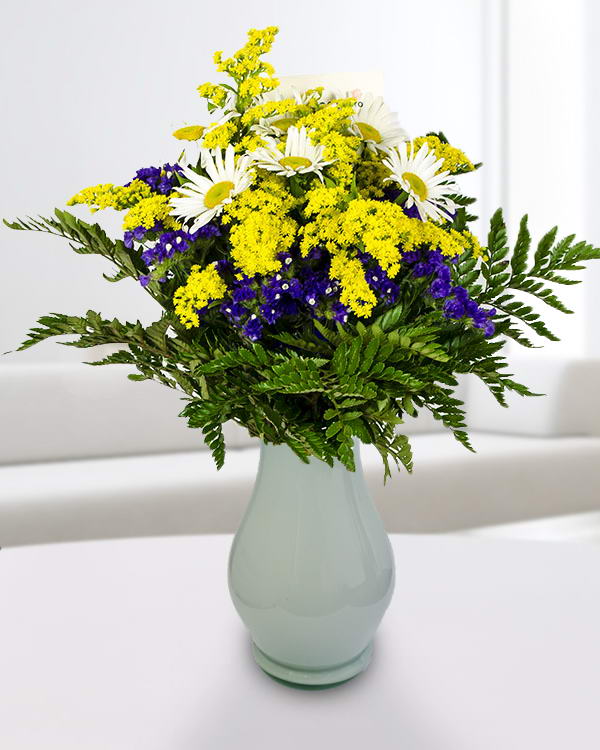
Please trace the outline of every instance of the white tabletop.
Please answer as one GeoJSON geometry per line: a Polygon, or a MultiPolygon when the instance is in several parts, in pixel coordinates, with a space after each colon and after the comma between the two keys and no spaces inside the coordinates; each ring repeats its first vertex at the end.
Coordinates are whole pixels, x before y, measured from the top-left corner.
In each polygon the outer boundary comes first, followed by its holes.
{"type": "Polygon", "coordinates": [[[248,637],[230,602],[225,581],[229,536],[108,541],[1,550],[0,555],[0,749],[11,750],[283,750],[330,748],[388,750],[597,750],[600,743],[600,546],[440,537],[394,537],[398,583],[393,601],[379,631],[373,663],[363,676],[330,691],[304,692],[284,687],[263,674],[252,661],[248,637]]]}

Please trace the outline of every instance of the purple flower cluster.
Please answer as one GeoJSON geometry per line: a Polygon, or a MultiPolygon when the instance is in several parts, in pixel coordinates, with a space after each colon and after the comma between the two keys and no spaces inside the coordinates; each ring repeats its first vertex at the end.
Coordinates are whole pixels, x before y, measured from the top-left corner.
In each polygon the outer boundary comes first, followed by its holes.
{"type": "MultiPolygon", "coordinates": [[[[150,231],[142,226],[125,233],[124,244],[131,249],[134,239],[141,241],[151,233],[155,235],[159,233],[155,243],[151,246],[146,248],[141,254],[141,258],[148,267],[157,265],[172,257],[177,253],[185,253],[194,242],[200,238],[205,239],[222,235],[218,224],[210,223],[191,233],[181,230],[164,232],[162,223],[158,222],[150,231]]],[[[151,274],[144,274],[139,277],[141,286],[147,286],[151,278],[151,274]]],[[[165,281],[164,277],[158,281],[165,281]]]]}
{"type": "MultiPolygon", "coordinates": [[[[324,263],[321,252],[317,250],[311,252],[300,271],[296,275],[293,267],[294,259],[290,253],[282,253],[279,257],[283,265],[281,271],[269,277],[260,279],[240,276],[231,268],[233,279],[230,286],[230,295],[220,304],[220,312],[250,340],[256,341],[262,337],[264,325],[275,325],[282,317],[298,315],[301,311],[311,317],[323,319],[328,317],[343,324],[348,320],[348,310],[336,297],[338,290],[337,284],[330,279],[328,265],[324,263]]],[[[224,266],[220,271],[226,270],[224,266]]]]}
{"type": "Polygon", "coordinates": [[[134,179],[138,179],[148,185],[154,191],[160,194],[169,194],[178,184],[177,174],[183,170],[179,164],[172,165],[167,163],[160,167],[151,166],[137,170],[134,179]]]}
{"type": "Polygon", "coordinates": [[[484,336],[489,337],[493,335],[495,331],[495,326],[491,319],[496,314],[496,310],[493,308],[487,310],[479,306],[475,301],[470,298],[466,289],[461,286],[455,286],[452,290],[453,297],[447,300],[444,305],[444,316],[451,319],[459,319],[464,317],[468,317],[472,319],[474,327],[483,330],[484,336]]]}
{"type": "Polygon", "coordinates": [[[403,261],[412,267],[412,274],[414,278],[433,277],[428,290],[432,298],[445,300],[443,307],[443,313],[446,318],[456,320],[464,318],[471,318],[474,327],[481,329],[486,337],[492,336],[495,331],[495,327],[491,319],[496,313],[495,309],[485,309],[477,304],[469,295],[466,289],[461,286],[453,286],[451,282],[451,271],[449,266],[445,263],[443,254],[438,250],[423,253],[416,251],[404,252],[403,261]]]}
{"type": "Polygon", "coordinates": [[[373,291],[380,301],[387,305],[395,304],[400,291],[399,287],[388,275],[378,263],[374,262],[371,256],[366,253],[358,253],[359,259],[365,268],[365,278],[373,291]]]}

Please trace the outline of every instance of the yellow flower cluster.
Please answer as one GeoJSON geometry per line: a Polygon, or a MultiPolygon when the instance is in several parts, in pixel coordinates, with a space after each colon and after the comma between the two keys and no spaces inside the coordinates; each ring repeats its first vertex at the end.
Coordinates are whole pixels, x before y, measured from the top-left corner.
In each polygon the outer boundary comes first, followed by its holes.
{"type": "Polygon", "coordinates": [[[307,193],[307,198],[304,212],[307,217],[318,215],[322,218],[332,216],[341,210],[347,202],[347,193],[342,187],[336,186],[327,186],[320,183],[316,183],[307,193]]]}
{"type": "Polygon", "coordinates": [[[80,191],[68,201],[66,205],[73,205],[82,204],[90,206],[92,211],[110,208],[120,211],[129,209],[124,218],[123,225],[123,230],[131,230],[141,226],[151,229],[160,220],[166,229],[181,229],[181,224],[170,215],[171,207],[167,196],[154,194],[150,187],[141,180],[135,179],[127,186],[116,186],[112,184],[106,184],[89,187],[80,191]]]}
{"type": "Polygon", "coordinates": [[[427,143],[430,149],[434,151],[437,157],[444,160],[443,170],[447,170],[452,174],[459,172],[473,171],[474,165],[464,152],[452,146],[448,143],[444,143],[437,136],[431,135],[414,138],[413,145],[416,152],[423,143],[427,143]]]}
{"type": "Polygon", "coordinates": [[[209,83],[199,85],[197,90],[201,97],[207,100],[213,105],[217,107],[222,107],[228,99],[228,90],[221,85],[209,83]]]}
{"type": "Polygon", "coordinates": [[[308,109],[306,105],[298,103],[292,98],[275,101],[270,101],[250,107],[241,117],[241,121],[243,125],[249,125],[254,123],[263,118],[267,118],[275,115],[297,117],[307,113],[308,109]]]}
{"type": "Polygon", "coordinates": [[[265,212],[258,211],[251,214],[242,222],[233,226],[229,237],[231,244],[231,256],[243,274],[250,276],[257,274],[270,274],[280,269],[282,264],[277,258],[277,254],[289,250],[294,242],[298,226],[296,222],[290,217],[276,215],[265,212]]]}
{"type": "Polygon", "coordinates": [[[212,301],[222,299],[226,292],[226,286],[213,264],[203,269],[198,265],[192,266],[191,271],[185,285],[178,288],[174,295],[174,309],[182,324],[188,329],[199,326],[200,320],[196,311],[212,301]]]}
{"type": "Polygon", "coordinates": [[[152,195],[151,197],[145,198],[133,205],[124,217],[123,226],[124,230],[132,230],[139,226],[143,226],[150,230],[159,220],[163,224],[164,228],[170,230],[181,229],[181,224],[170,215],[172,209],[167,195],[152,195]]]}
{"type": "Polygon", "coordinates": [[[230,120],[220,125],[217,125],[206,131],[203,138],[202,143],[204,147],[209,149],[220,148],[224,149],[230,144],[232,139],[237,134],[237,128],[235,122],[230,120]]]}
{"type": "Polygon", "coordinates": [[[234,147],[236,152],[241,154],[245,152],[251,153],[258,148],[266,145],[266,142],[259,136],[253,133],[250,133],[242,138],[234,147]]]}
{"type": "Polygon", "coordinates": [[[318,108],[302,117],[298,124],[298,127],[305,126],[308,131],[312,131],[316,140],[333,131],[343,131],[347,129],[350,124],[350,118],[353,113],[355,99],[338,99],[318,108]]]}
{"type": "Polygon", "coordinates": [[[240,97],[247,99],[253,99],[258,97],[268,91],[271,91],[279,86],[279,80],[273,77],[267,76],[252,76],[242,81],[239,85],[238,93],[240,97]]]}
{"type": "Polygon", "coordinates": [[[390,174],[390,170],[384,166],[378,155],[373,154],[366,150],[356,166],[356,183],[359,194],[364,198],[382,198],[384,195],[385,180],[390,174]]]}
{"type": "Polygon", "coordinates": [[[133,206],[141,200],[153,195],[150,187],[142,181],[135,179],[127,186],[116,186],[112,184],[102,184],[85,188],[80,191],[67,202],[69,206],[81,204],[90,206],[93,211],[109,208],[119,211],[127,209],[133,206]]]}
{"type": "Polygon", "coordinates": [[[269,52],[278,31],[278,27],[272,26],[261,30],[253,29],[249,30],[247,43],[231,57],[224,60],[221,52],[216,52],[213,58],[218,71],[226,73],[236,81],[240,81],[254,74],[265,71],[272,72],[272,68],[260,60],[261,56],[269,52]]]}
{"type": "Polygon", "coordinates": [[[231,256],[242,273],[250,276],[275,272],[281,268],[281,262],[277,258],[278,253],[288,250],[294,242],[298,231],[298,223],[288,215],[298,202],[289,192],[283,179],[274,175],[269,175],[258,179],[254,186],[238,196],[224,209],[222,223],[231,225],[229,240],[231,244],[231,256]]]}
{"type": "Polygon", "coordinates": [[[339,280],[341,288],[340,301],[348,307],[359,317],[368,318],[377,303],[377,299],[370,287],[365,277],[362,265],[358,259],[350,257],[347,253],[340,252],[332,256],[330,271],[330,278],[339,280]]]}
{"type": "Polygon", "coordinates": [[[349,307],[357,315],[364,317],[369,316],[371,300],[366,295],[367,284],[360,262],[349,264],[359,247],[370,254],[393,279],[401,268],[402,251],[410,251],[422,245],[428,245],[439,248],[443,254],[450,256],[461,254],[465,248],[470,248],[476,254],[481,252],[475,238],[468,232],[460,232],[406,216],[401,207],[396,204],[359,198],[349,201],[342,210],[336,210],[341,196],[336,188],[323,188],[310,192],[305,214],[315,217],[300,230],[301,237],[300,248],[304,256],[316,245],[323,245],[336,260],[332,267],[332,275],[339,279],[342,289],[342,301],[346,300],[349,307]],[[342,273],[347,266],[353,270],[342,273]]]}

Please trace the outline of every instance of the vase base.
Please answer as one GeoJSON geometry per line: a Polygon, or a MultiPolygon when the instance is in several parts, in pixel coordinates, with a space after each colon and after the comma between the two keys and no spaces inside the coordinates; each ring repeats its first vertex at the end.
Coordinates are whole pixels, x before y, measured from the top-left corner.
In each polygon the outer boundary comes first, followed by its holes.
{"type": "Polygon", "coordinates": [[[372,642],[355,658],[338,666],[322,669],[303,669],[280,663],[273,660],[252,643],[253,658],[263,671],[276,680],[291,687],[306,689],[322,689],[335,687],[348,681],[364,671],[368,666],[371,660],[373,648],[372,642]]]}

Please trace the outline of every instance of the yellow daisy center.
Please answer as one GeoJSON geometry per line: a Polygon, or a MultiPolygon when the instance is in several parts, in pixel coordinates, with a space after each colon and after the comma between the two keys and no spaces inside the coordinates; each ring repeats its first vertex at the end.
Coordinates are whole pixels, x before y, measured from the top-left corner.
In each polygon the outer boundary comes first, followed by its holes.
{"type": "Polygon", "coordinates": [[[375,128],[371,125],[367,123],[363,122],[356,122],[356,125],[363,139],[373,141],[376,143],[381,143],[383,139],[381,133],[375,128]]]}
{"type": "Polygon", "coordinates": [[[290,168],[296,171],[300,170],[300,169],[312,166],[312,161],[307,158],[298,156],[286,156],[279,160],[279,162],[282,166],[290,168]]]}
{"type": "Polygon", "coordinates": [[[276,128],[282,132],[287,132],[290,126],[292,126],[295,122],[295,118],[283,117],[285,118],[280,118],[271,122],[272,126],[276,128]]]}
{"type": "Polygon", "coordinates": [[[204,203],[207,208],[210,209],[214,208],[228,198],[234,187],[234,183],[230,181],[222,181],[213,185],[205,194],[204,203]]]}
{"type": "Polygon", "coordinates": [[[427,187],[424,181],[417,175],[411,172],[403,172],[402,177],[410,186],[412,190],[421,201],[425,201],[427,199],[428,193],[427,187]]]}
{"type": "Polygon", "coordinates": [[[179,128],[171,134],[176,138],[180,140],[184,140],[193,141],[200,139],[205,129],[205,126],[194,125],[179,128]]]}

